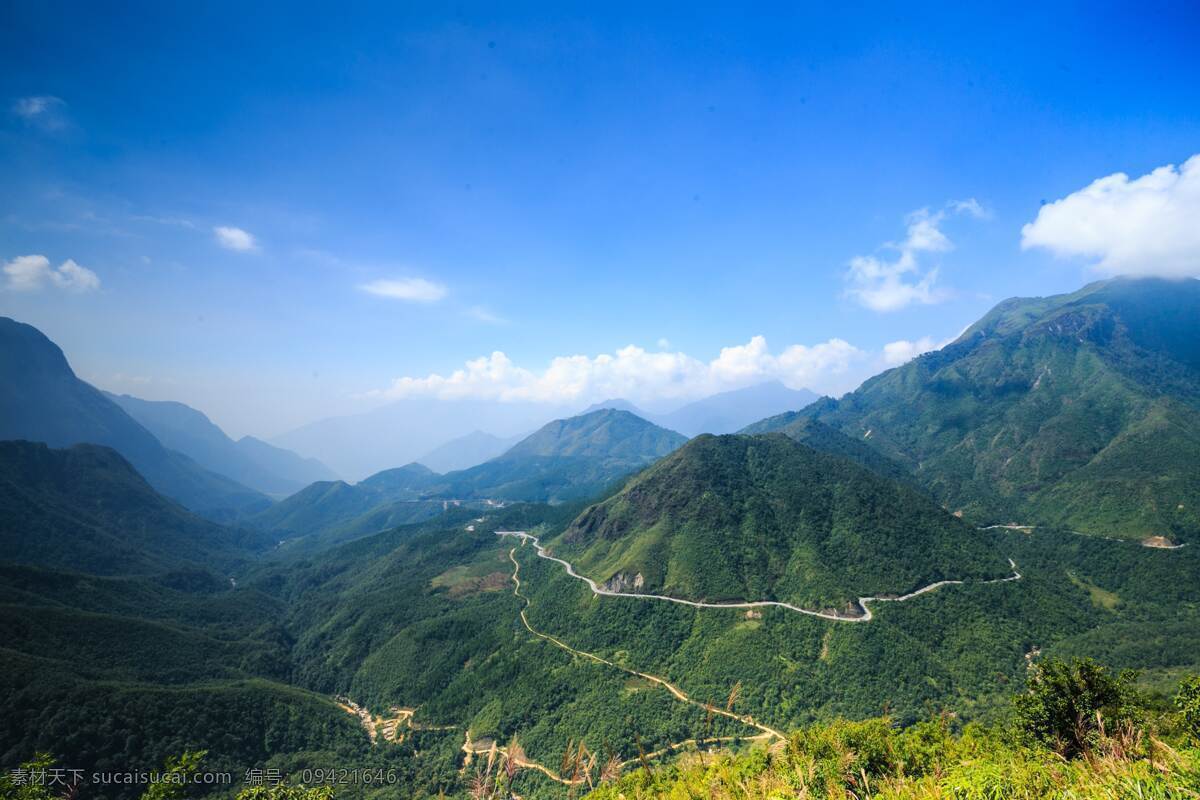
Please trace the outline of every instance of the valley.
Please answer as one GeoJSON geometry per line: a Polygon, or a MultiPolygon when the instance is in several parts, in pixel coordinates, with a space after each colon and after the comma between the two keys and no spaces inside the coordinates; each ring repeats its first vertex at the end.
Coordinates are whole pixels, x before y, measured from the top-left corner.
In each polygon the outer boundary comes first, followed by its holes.
{"type": "MultiPolygon", "coordinates": [[[[1005,303],[955,343],[882,374],[839,400],[824,399],[732,432],[679,435],[611,402],[537,428],[481,463],[441,474],[417,462],[388,468],[350,484],[304,456],[237,443],[196,410],[100,394],[75,375],[53,343],[17,323],[0,325],[0,335],[48,372],[28,393],[0,387],[9,441],[0,442],[0,661],[3,665],[0,752],[13,763],[43,750],[90,769],[125,762],[154,763],[188,750],[204,749],[215,767],[304,774],[334,762],[393,773],[406,797],[458,796],[502,785],[531,800],[551,800],[657,778],[706,759],[782,759],[808,732],[884,715],[895,730],[917,730],[940,718],[959,731],[1007,723],[1012,698],[1041,664],[1090,657],[1111,670],[1138,669],[1137,689],[1162,709],[1181,678],[1200,669],[1200,553],[1193,511],[1200,499],[1194,362],[1151,333],[1159,322],[1138,310],[1161,286],[1117,282],[1064,297],[1005,303]],[[39,419],[41,408],[85,408],[66,426],[39,419]],[[231,490],[232,478],[200,480],[214,467],[230,469],[256,487],[231,490]],[[164,464],[190,464],[186,486],[153,471],[164,464]],[[313,479],[284,498],[265,494],[302,476],[313,479]]],[[[389,797],[383,787],[358,786],[338,797],[389,797]]],[[[724,397],[713,404],[727,428],[736,411],[724,397]]],[[[487,453],[496,441],[476,436],[466,443],[487,453]]]]}

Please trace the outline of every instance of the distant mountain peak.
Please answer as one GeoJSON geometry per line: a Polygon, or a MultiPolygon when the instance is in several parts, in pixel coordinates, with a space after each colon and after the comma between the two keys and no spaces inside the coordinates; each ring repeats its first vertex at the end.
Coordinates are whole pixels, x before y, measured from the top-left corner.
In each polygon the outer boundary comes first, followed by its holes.
{"type": "Polygon", "coordinates": [[[597,411],[607,409],[626,411],[648,420],[650,415],[649,415],[631,402],[627,400],[619,398],[611,398],[598,403],[594,403],[581,412],[578,416],[582,416],[597,411]]]}

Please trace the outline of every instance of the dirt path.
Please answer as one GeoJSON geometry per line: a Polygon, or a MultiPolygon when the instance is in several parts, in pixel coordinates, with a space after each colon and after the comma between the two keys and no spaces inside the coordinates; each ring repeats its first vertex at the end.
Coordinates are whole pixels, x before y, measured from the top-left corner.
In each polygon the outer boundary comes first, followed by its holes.
{"type": "MultiPolygon", "coordinates": [[[[613,591],[602,588],[593,580],[577,573],[570,563],[547,553],[537,537],[523,531],[495,531],[497,536],[511,536],[533,542],[539,557],[561,564],[570,576],[586,583],[594,594],[601,596],[632,598],[670,602],[697,608],[737,609],[742,608],[779,607],[798,613],[833,621],[858,623],[871,621],[874,617],[869,604],[880,602],[904,602],[945,586],[966,584],[964,580],[946,580],[936,582],[904,595],[893,597],[858,597],[857,603],[862,613],[858,615],[851,615],[838,612],[808,609],[779,601],[754,601],[713,603],[687,600],[661,595],[613,591]]],[[[977,584],[993,584],[1019,580],[1023,577],[1010,557],[1009,563],[1013,570],[1012,575],[1002,578],[970,582],[977,584]]]]}
{"type": "MultiPolygon", "coordinates": [[[[1162,550],[1178,550],[1186,547],[1188,543],[1175,544],[1161,536],[1152,536],[1141,539],[1124,538],[1097,534],[1089,534],[1084,532],[1067,529],[1056,529],[1069,534],[1085,538],[1137,545],[1151,549],[1162,550]]],[[[1029,525],[1003,524],[995,524],[981,527],[977,530],[999,530],[1020,531],[1026,533],[1031,533],[1039,529],[1039,526],[1029,525]]]]}

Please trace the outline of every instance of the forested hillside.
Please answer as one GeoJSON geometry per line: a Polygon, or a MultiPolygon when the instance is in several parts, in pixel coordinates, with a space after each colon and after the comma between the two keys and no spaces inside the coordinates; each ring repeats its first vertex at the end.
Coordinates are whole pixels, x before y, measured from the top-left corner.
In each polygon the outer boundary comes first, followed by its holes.
{"type": "Polygon", "coordinates": [[[968,526],[946,513],[920,492],[872,472],[847,459],[823,453],[779,434],[756,436],[700,436],[635,478],[622,491],[584,512],[563,534],[555,550],[599,582],[617,580],[645,591],[694,600],[776,600],[859,615],[858,596],[904,594],[938,581],[998,578],[1010,572],[1004,559],[990,550],[968,526]]]}
{"type": "Polygon", "coordinates": [[[155,492],[124,458],[106,446],[80,445],[58,451],[38,442],[0,441],[0,544],[6,561],[110,575],[155,573],[187,566],[218,568],[228,572],[243,568],[272,544],[269,538],[255,532],[228,528],[201,518],[155,492]]]}
{"type": "MultiPolygon", "coordinates": [[[[841,400],[825,400],[806,408],[802,414],[835,427],[905,466],[946,506],[978,522],[1054,525],[1090,533],[1138,539],[1156,535],[1184,542],[1200,538],[1200,485],[1195,465],[1200,462],[1200,360],[1195,342],[1200,341],[1200,280],[1118,279],[1091,285],[1071,295],[1005,301],[948,346],[871,379],[841,400]]],[[[752,426],[752,431],[777,430],[793,424],[794,416],[787,415],[752,426]]]]}

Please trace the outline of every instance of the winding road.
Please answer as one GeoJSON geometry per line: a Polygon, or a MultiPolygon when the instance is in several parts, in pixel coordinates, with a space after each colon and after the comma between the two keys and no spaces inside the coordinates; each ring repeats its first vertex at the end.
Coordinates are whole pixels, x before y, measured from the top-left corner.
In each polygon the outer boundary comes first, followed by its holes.
{"type": "MultiPolygon", "coordinates": [[[[699,608],[735,609],[742,608],[781,607],[797,613],[833,621],[858,623],[871,621],[874,617],[868,604],[879,602],[903,602],[948,585],[962,585],[969,582],[962,580],[946,580],[933,583],[904,595],[893,597],[879,597],[873,596],[859,597],[856,602],[863,613],[859,615],[844,614],[834,611],[811,610],[781,601],[703,602],[644,593],[620,592],[604,589],[593,580],[577,573],[570,563],[547,553],[537,537],[524,531],[495,531],[495,535],[516,537],[533,543],[539,557],[561,564],[570,576],[586,583],[595,595],[663,601],[699,608]]],[[[977,584],[993,584],[1019,580],[1023,577],[1010,557],[1009,563],[1013,570],[1012,575],[1002,578],[970,582],[977,584]]]]}
{"type": "MultiPolygon", "coordinates": [[[[677,699],[698,707],[710,713],[720,715],[757,729],[766,735],[781,740],[786,740],[786,736],[781,732],[757,721],[751,715],[741,715],[692,698],[676,685],[659,676],[634,670],[592,653],[576,649],[553,636],[537,630],[528,622],[527,611],[530,606],[530,600],[520,592],[519,563],[515,556],[515,547],[508,554],[514,566],[512,578],[514,582],[514,595],[523,600],[524,606],[520,613],[521,621],[530,633],[554,644],[560,648],[575,655],[606,665],[655,684],[665,689],[677,699]]],[[[536,546],[536,538],[526,534],[527,538],[533,540],[536,546]]]]}

